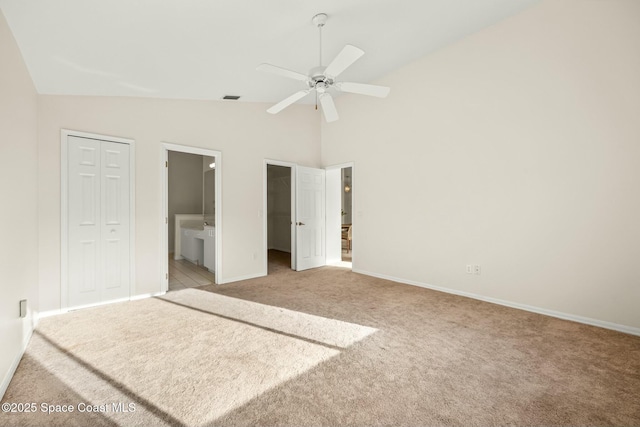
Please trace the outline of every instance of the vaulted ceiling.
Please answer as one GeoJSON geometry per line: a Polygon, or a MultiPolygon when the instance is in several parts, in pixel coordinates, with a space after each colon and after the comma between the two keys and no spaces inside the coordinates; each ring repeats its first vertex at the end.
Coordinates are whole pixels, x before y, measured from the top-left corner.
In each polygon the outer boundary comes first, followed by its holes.
{"type": "Polygon", "coordinates": [[[325,66],[348,43],[365,50],[365,55],[341,75],[341,80],[368,83],[407,63],[519,12],[538,0],[327,0],[320,2],[301,0],[0,0],[0,6],[16,39],[39,93],[110,96],[135,96],[192,99],[220,99],[225,95],[241,95],[241,101],[276,102],[302,88],[304,83],[258,72],[255,67],[265,62],[305,73],[318,64],[318,30],[310,20],[316,13],[325,12],[330,17],[323,31],[323,61],[325,66]]]}

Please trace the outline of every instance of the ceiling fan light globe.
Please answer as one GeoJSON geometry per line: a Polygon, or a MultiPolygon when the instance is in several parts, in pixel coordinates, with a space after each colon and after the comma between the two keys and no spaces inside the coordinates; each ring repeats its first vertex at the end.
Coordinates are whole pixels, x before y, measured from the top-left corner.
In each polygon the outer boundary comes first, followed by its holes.
{"type": "Polygon", "coordinates": [[[316,89],[319,94],[321,94],[325,93],[328,87],[328,85],[324,82],[318,82],[316,85],[316,89]]]}

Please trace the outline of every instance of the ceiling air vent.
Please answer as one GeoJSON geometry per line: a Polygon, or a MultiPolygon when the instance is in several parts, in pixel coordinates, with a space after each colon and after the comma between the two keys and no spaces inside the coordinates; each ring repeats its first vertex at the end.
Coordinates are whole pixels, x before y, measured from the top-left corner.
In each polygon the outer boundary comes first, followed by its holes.
{"type": "Polygon", "coordinates": [[[233,95],[226,95],[221,99],[226,100],[238,100],[240,97],[241,96],[233,95]]]}

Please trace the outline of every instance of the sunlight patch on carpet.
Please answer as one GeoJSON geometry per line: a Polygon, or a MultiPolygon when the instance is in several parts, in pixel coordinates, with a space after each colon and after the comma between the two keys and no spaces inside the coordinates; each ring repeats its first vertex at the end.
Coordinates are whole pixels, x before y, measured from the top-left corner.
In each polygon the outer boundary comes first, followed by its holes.
{"type": "Polygon", "coordinates": [[[377,329],[356,324],[309,314],[222,295],[195,289],[187,289],[169,293],[159,298],[178,303],[215,314],[260,326],[295,336],[325,344],[342,348],[346,348],[374,333],[377,329]]]}
{"type": "Polygon", "coordinates": [[[139,422],[141,416],[151,424],[175,424],[176,420],[187,425],[204,425],[271,389],[308,371],[324,361],[336,356],[345,348],[373,333],[377,329],[191,289],[168,294],[161,299],[155,298],[88,309],[42,320],[38,328],[39,340],[27,353],[80,396],[91,396],[94,404],[137,400],[138,414],[103,414],[119,423],[139,422]]]}

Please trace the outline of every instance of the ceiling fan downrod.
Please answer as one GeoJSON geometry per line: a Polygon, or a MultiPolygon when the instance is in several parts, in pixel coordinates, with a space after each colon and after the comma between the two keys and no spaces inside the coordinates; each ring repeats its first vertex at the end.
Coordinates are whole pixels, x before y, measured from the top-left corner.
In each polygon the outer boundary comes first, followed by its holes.
{"type": "Polygon", "coordinates": [[[324,25],[325,25],[328,18],[328,15],[324,13],[320,13],[316,15],[312,18],[312,22],[318,27],[319,33],[319,66],[322,66],[322,29],[324,25]]]}
{"type": "MultiPolygon", "coordinates": [[[[318,27],[319,35],[319,67],[316,68],[322,69],[322,29],[326,23],[327,19],[328,19],[328,15],[324,13],[319,13],[312,18],[312,22],[318,27]]],[[[316,90],[315,97],[315,110],[318,110],[318,93],[316,90]]]]}

